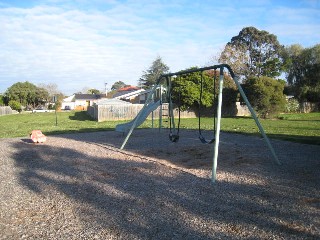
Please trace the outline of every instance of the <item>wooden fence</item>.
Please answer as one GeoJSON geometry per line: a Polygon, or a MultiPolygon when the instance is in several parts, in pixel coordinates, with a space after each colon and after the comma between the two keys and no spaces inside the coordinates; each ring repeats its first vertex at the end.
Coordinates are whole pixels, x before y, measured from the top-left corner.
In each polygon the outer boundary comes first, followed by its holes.
{"type": "MultiPolygon", "coordinates": [[[[87,112],[90,116],[99,122],[107,121],[111,121],[130,120],[134,118],[144,106],[143,104],[133,104],[129,105],[96,105],[88,107],[87,112]]],[[[161,105],[153,112],[153,116],[156,119],[160,117],[160,110],[162,106],[162,112],[163,118],[167,117],[168,113],[168,105],[161,105]]],[[[189,118],[196,117],[195,112],[184,111],[180,113],[181,118],[189,118]]],[[[176,108],[173,115],[178,116],[178,111],[176,108]]],[[[150,113],[148,117],[150,120],[152,117],[152,113],[150,113]]]]}
{"type": "Polygon", "coordinates": [[[6,115],[14,113],[13,112],[11,108],[12,107],[6,106],[2,106],[4,107],[0,107],[0,115],[6,115]]]}
{"type": "MultiPolygon", "coordinates": [[[[134,118],[144,106],[143,104],[135,104],[127,105],[96,105],[88,107],[87,111],[90,116],[99,122],[107,121],[111,121],[130,120],[134,118]]],[[[223,107],[222,116],[249,116],[250,113],[246,105],[241,105],[238,101],[232,105],[223,107]]],[[[300,112],[305,113],[311,112],[320,111],[320,103],[300,103],[300,112]]],[[[164,104],[158,107],[153,113],[154,120],[160,117],[160,109],[162,106],[162,112],[163,118],[168,116],[168,104],[164,104]]],[[[191,111],[180,111],[181,118],[192,118],[196,117],[195,112],[191,111]]],[[[174,116],[178,117],[178,109],[174,109],[174,116]]],[[[147,119],[151,119],[152,115],[151,112],[147,119]]],[[[1,116],[1,110],[0,113],[1,116]]]]}
{"type": "Polygon", "coordinates": [[[315,112],[319,112],[320,110],[320,103],[303,102],[301,104],[300,102],[300,107],[299,109],[300,113],[306,113],[315,112]]]}

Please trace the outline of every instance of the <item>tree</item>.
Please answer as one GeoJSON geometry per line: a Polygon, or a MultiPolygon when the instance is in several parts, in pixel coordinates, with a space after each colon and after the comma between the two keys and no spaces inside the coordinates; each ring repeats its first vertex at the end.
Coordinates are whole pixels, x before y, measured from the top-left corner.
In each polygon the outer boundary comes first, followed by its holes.
{"type": "MultiPolygon", "coordinates": [[[[182,110],[191,109],[197,111],[199,108],[200,99],[201,81],[201,72],[193,72],[172,79],[172,96],[175,103],[180,105],[182,110]]],[[[208,109],[212,108],[214,104],[217,99],[219,83],[219,71],[210,70],[208,71],[204,71],[202,77],[202,89],[201,108],[206,112],[208,112],[208,109]],[[216,96],[214,96],[214,87],[216,92],[216,96]],[[216,81],[214,81],[214,76],[216,76],[216,81]]],[[[237,93],[235,94],[236,85],[232,79],[229,75],[225,74],[224,77],[224,86],[223,101],[227,104],[231,102],[236,100],[237,93]]],[[[195,67],[190,69],[196,69],[195,67]]]]}
{"type": "Polygon", "coordinates": [[[5,102],[4,98],[5,99],[3,95],[1,93],[0,96],[0,106],[1,106],[5,105],[4,101],[5,102]]]}
{"type": "Polygon", "coordinates": [[[12,100],[19,102],[22,106],[26,106],[30,105],[34,107],[38,106],[37,105],[46,103],[49,95],[46,89],[37,87],[33,84],[27,81],[25,82],[19,82],[14,84],[10,87],[9,87],[5,93],[5,99],[7,104],[12,100]]]}
{"type": "Polygon", "coordinates": [[[285,61],[285,71],[287,76],[287,80],[289,85],[293,90],[294,95],[301,101],[320,102],[320,44],[318,44],[313,47],[304,49],[303,47],[297,44],[295,44],[285,48],[283,52],[283,57],[285,61]]]}
{"type": "Polygon", "coordinates": [[[41,88],[46,89],[46,90],[48,93],[50,98],[51,98],[56,95],[61,94],[61,92],[58,88],[57,84],[53,83],[47,83],[49,84],[41,83],[37,85],[39,86],[37,87],[41,88]]]}
{"type": "Polygon", "coordinates": [[[235,68],[235,72],[246,77],[253,76],[258,76],[256,77],[265,76],[272,77],[279,76],[280,74],[282,64],[281,53],[283,46],[278,41],[276,36],[263,30],[259,30],[254,27],[246,27],[241,30],[237,36],[232,37],[231,41],[227,43],[226,47],[220,55],[219,62],[224,63],[228,63],[233,68],[235,68]]]}
{"type": "Polygon", "coordinates": [[[90,89],[86,92],[89,94],[100,94],[100,91],[96,89],[90,89]]]}
{"type": "Polygon", "coordinates": [[[20,102],[14,100],[10,100],[12,101],[9,101],[8,105],[10,106],[12,110],[15,110],[20,112],[22,110],[22,106],[21,106],[20,102]]]}
{"type": "Polygon", "coordinates": [[[169,69],[169,67],[165,64],[163,62],[160,56],[159,55],[156,59],[152,64],[148,70],[144,71],[142,76],[139,80],[139,85],[143,87],[150,88],[154,85],[159,77],[163,74],[168,73],[169,69]]]}
{"type": "Polygon", "coordinates": [[[246,63],[249,61],[249,58],[246,52],[246,51],[241,50],[242,48],[235,45],[227,44],[224,49],[221,53],[219,59],[217,60],[221,63],[229,64],[236,75],[243,75],[248,72],[248,67],[246,63]]]}
{"type": "Polygon", "coordinates": [[[25,106],[34,103],[35,94],[36,90],[37,87],[33,84],[27,81],[25,82],[19,82],[14,84],[10,87],[9,87],[5,93],[6,98],[7,96],[7,101],[14,100],[19,102],[20,104],[25,106]]]}
{"type": "Polygon", "coordinates": [[[116,82],[112,85],[111,90],[117,90],[124,87],[129,86],[122,81],[118,81],[116,82]]]}
{"type": "Polygon", "coordinates": [[[271,117],[275,114],[279,113],[284,110],[286,102],[285,97],[283,93],[285,82],[282,80],[276,80],[268,77],[264,77],[257,78],[259,77],[250,77],[246,82],[244,88],[245,88],[248,99],[252,105],[262,118],[271,117]]]}
{"type": "Polygon", "coordinates": [[[31,100],[30,98],[30,102],[34,101],[34,106],[38,106],[43,105],[51,100],[48,92],[46,89],[37,87],[35,90],[35,94],[31,100]]]}

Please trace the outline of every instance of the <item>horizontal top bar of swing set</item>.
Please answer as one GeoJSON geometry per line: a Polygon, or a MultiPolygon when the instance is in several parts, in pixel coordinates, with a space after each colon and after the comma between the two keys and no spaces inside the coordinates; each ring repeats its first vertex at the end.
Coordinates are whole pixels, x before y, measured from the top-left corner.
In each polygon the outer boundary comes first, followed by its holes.
{"type": "Polygon", "coordinates": [[[227,68],[230,73],[230,74],[233,79],[235,76],[234,72],[228,64],[221,64],[219,65],[215,65],[201,68],[197,68],[186,70],[181,71],[173,73],[162,74],[159,78],[159,81],[162,78],[167,77],[181,75],[196,72],[210,70],[214,70],[223,68],[227,68]]]}

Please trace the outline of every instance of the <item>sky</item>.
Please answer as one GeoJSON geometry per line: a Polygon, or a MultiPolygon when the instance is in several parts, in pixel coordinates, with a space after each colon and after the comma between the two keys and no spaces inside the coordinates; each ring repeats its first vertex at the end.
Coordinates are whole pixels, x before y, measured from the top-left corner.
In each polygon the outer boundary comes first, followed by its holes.
{"type": "Polygon", "coordinates": [[[217,57],[227,43],[245,27],[252,26],[276,35],[281,45],[299,44],[306,48],[320,43],[320,0],[274,0],[163,0],[27,0],[0,0],[0,94],[15,83],[28,81],[36,85],[47,84],[56,84],[59,90],[67,96],[90,88],[104,90],[106,85],[109,90],[115,82],[120,81],[132,85],[137,85],[139,79],[159,55],[172,73],[196,66],[201,67],[217,64],[217,57]]]}

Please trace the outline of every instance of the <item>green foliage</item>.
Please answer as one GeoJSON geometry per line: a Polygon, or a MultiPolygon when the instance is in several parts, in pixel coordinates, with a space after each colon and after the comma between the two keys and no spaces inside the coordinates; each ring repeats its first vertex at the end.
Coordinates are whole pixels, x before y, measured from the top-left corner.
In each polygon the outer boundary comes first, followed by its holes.
{"type": "MultiPolygon", "coordinates": [[[[181,106],[181,109],[184,110],[190,109],[197,110],[199,107],[200,98],[201,80],[201,72],[195,72],[193,73],[189,73],[172,79],[172,93],[173,102],[181,106]]],[[[212,77],[210,76],[208,71],[203,73],[202,82],[202,96],[201,103],[203,107],[209,107],[213,105],[213,90],[214,86],[212,77]]],[[[196,69],[195,67],[191,69],[196,69]]]]}
{"type": "Polygon", "coordinates": [[[262,118],[271,117],[283,111],[286,103],[285,97],[283,93],[285,82],[281,80],[277,80],[267,77],[262,77],[258,78],[256,77],[252,77],[247,79],[245,84],[246,94],[251,104],[259,114],[262,118]]]}
{"type": "Polygon", "coordinates": [[[0,106],[4,106],[5,105],[4,100],[4,96],[0,94],[0,106]]]}
{"type": "Polygon", "coordinates": [[[5,95],[6,99],[8,102],[12,100],[19,102],[22,106],[26,106],[31,105],[34,107],[39,106],[37,105],[42,105],[47,102],[49,98],[49,94],[47,90],[43,88],[36,87],[35,85],[27,81],[23,83],[19,82],[14,84],[9,88],[6,90],[5,95]]]}
{"type": "Polygon", "coordinates": [[[11,108],[13,110],[19,111],[19,113],[22,109],[22,106],[21,106],[20,102],[14,100],[10,100],[8,104],[11,108]]]}
{"type": "Polygon", "coordinates": [[[297,113],[299,111],[300,105],[297,99],[293,98],[292,99],[288,99],[285,105],[285,112],[288,113],[297,113]]]}
{"type": "MultiPolygon", "coordinates": [[[[182,110],[187,110],[191,109],[197,112],[199,108],[200,99],[201,81],[201,72],[195,72],[193,73],[189,73],[172,79],[172,90],[173,102],[179,105],[180,104],[182,110]]],[[[204,71],[202,77],[202,87],[201,108],[205,111],[210,111],[214,106],[217,99],[218,94],[219,90],[219,71],[209,70],[211,71],[204,71]]],[[[224,78],[223,101],[224,107],[237,101],[238,96],[238,92],[235,84],[233,80],[229,75],[225,74],[224,78]]],[[[198,69],[196,68],[190,68],[193,69],[198,69]]]]}
{"type": "Polygon", "coordinates": [[[61,93],[59,93],[55,95],[57,97],[57,101],[55,103],[54,109],[55,109],[57,110],[61,108],[63,100],[65,96],[61,93]]]}
{"type": "Polygon", "coordinates": [[[96,89],[90,89],[86,92],[89,94],[100,94],[100,91],[96,89]]]}
{"type": "Polygon", "coordinates": [[[129,86],[122,81],[118,81],[114,83],[111,88],[112,92],[113,90],[117,90],[124,87],[129,86]]]}
{"type": "Polygon", "coordinates": [[[142,76],[139,80],[139,84],[141,87],[150,88],[154,85],[160,76],[165,73],[168,73],[169,69],[169,67],[165,64],[163,62],[160,56],[158,56],[154,62],[152,64],[148,70],[144,71],[142,76]]]}
{"type": "Polygon", "coordinates": [[[288,83],[292,86],[294,91],[294,95],[301,101],[320,102],[320,44],[316,45],[313,47],[304,49],[300,45],[292,45],[284,49],[283,53],[283,57],[285,60],[285,71],[287,75],[287,79],[288,83]]]}
{"type": "Polygon", "coordinates": [[[231,41],[228,42],[224,50],[220,55],[219,62],[224,63],[228,63],[233,68],[237,74],[245,76],[262,76],[275,77],[280,75],[282,63],[281,56],[281,52],[283,48],[278,41],[276,36],[266,31],[262,30],[261,31],[253,27],[246,27],[241,30],[237,36],[232,37],[231,41]]]}

